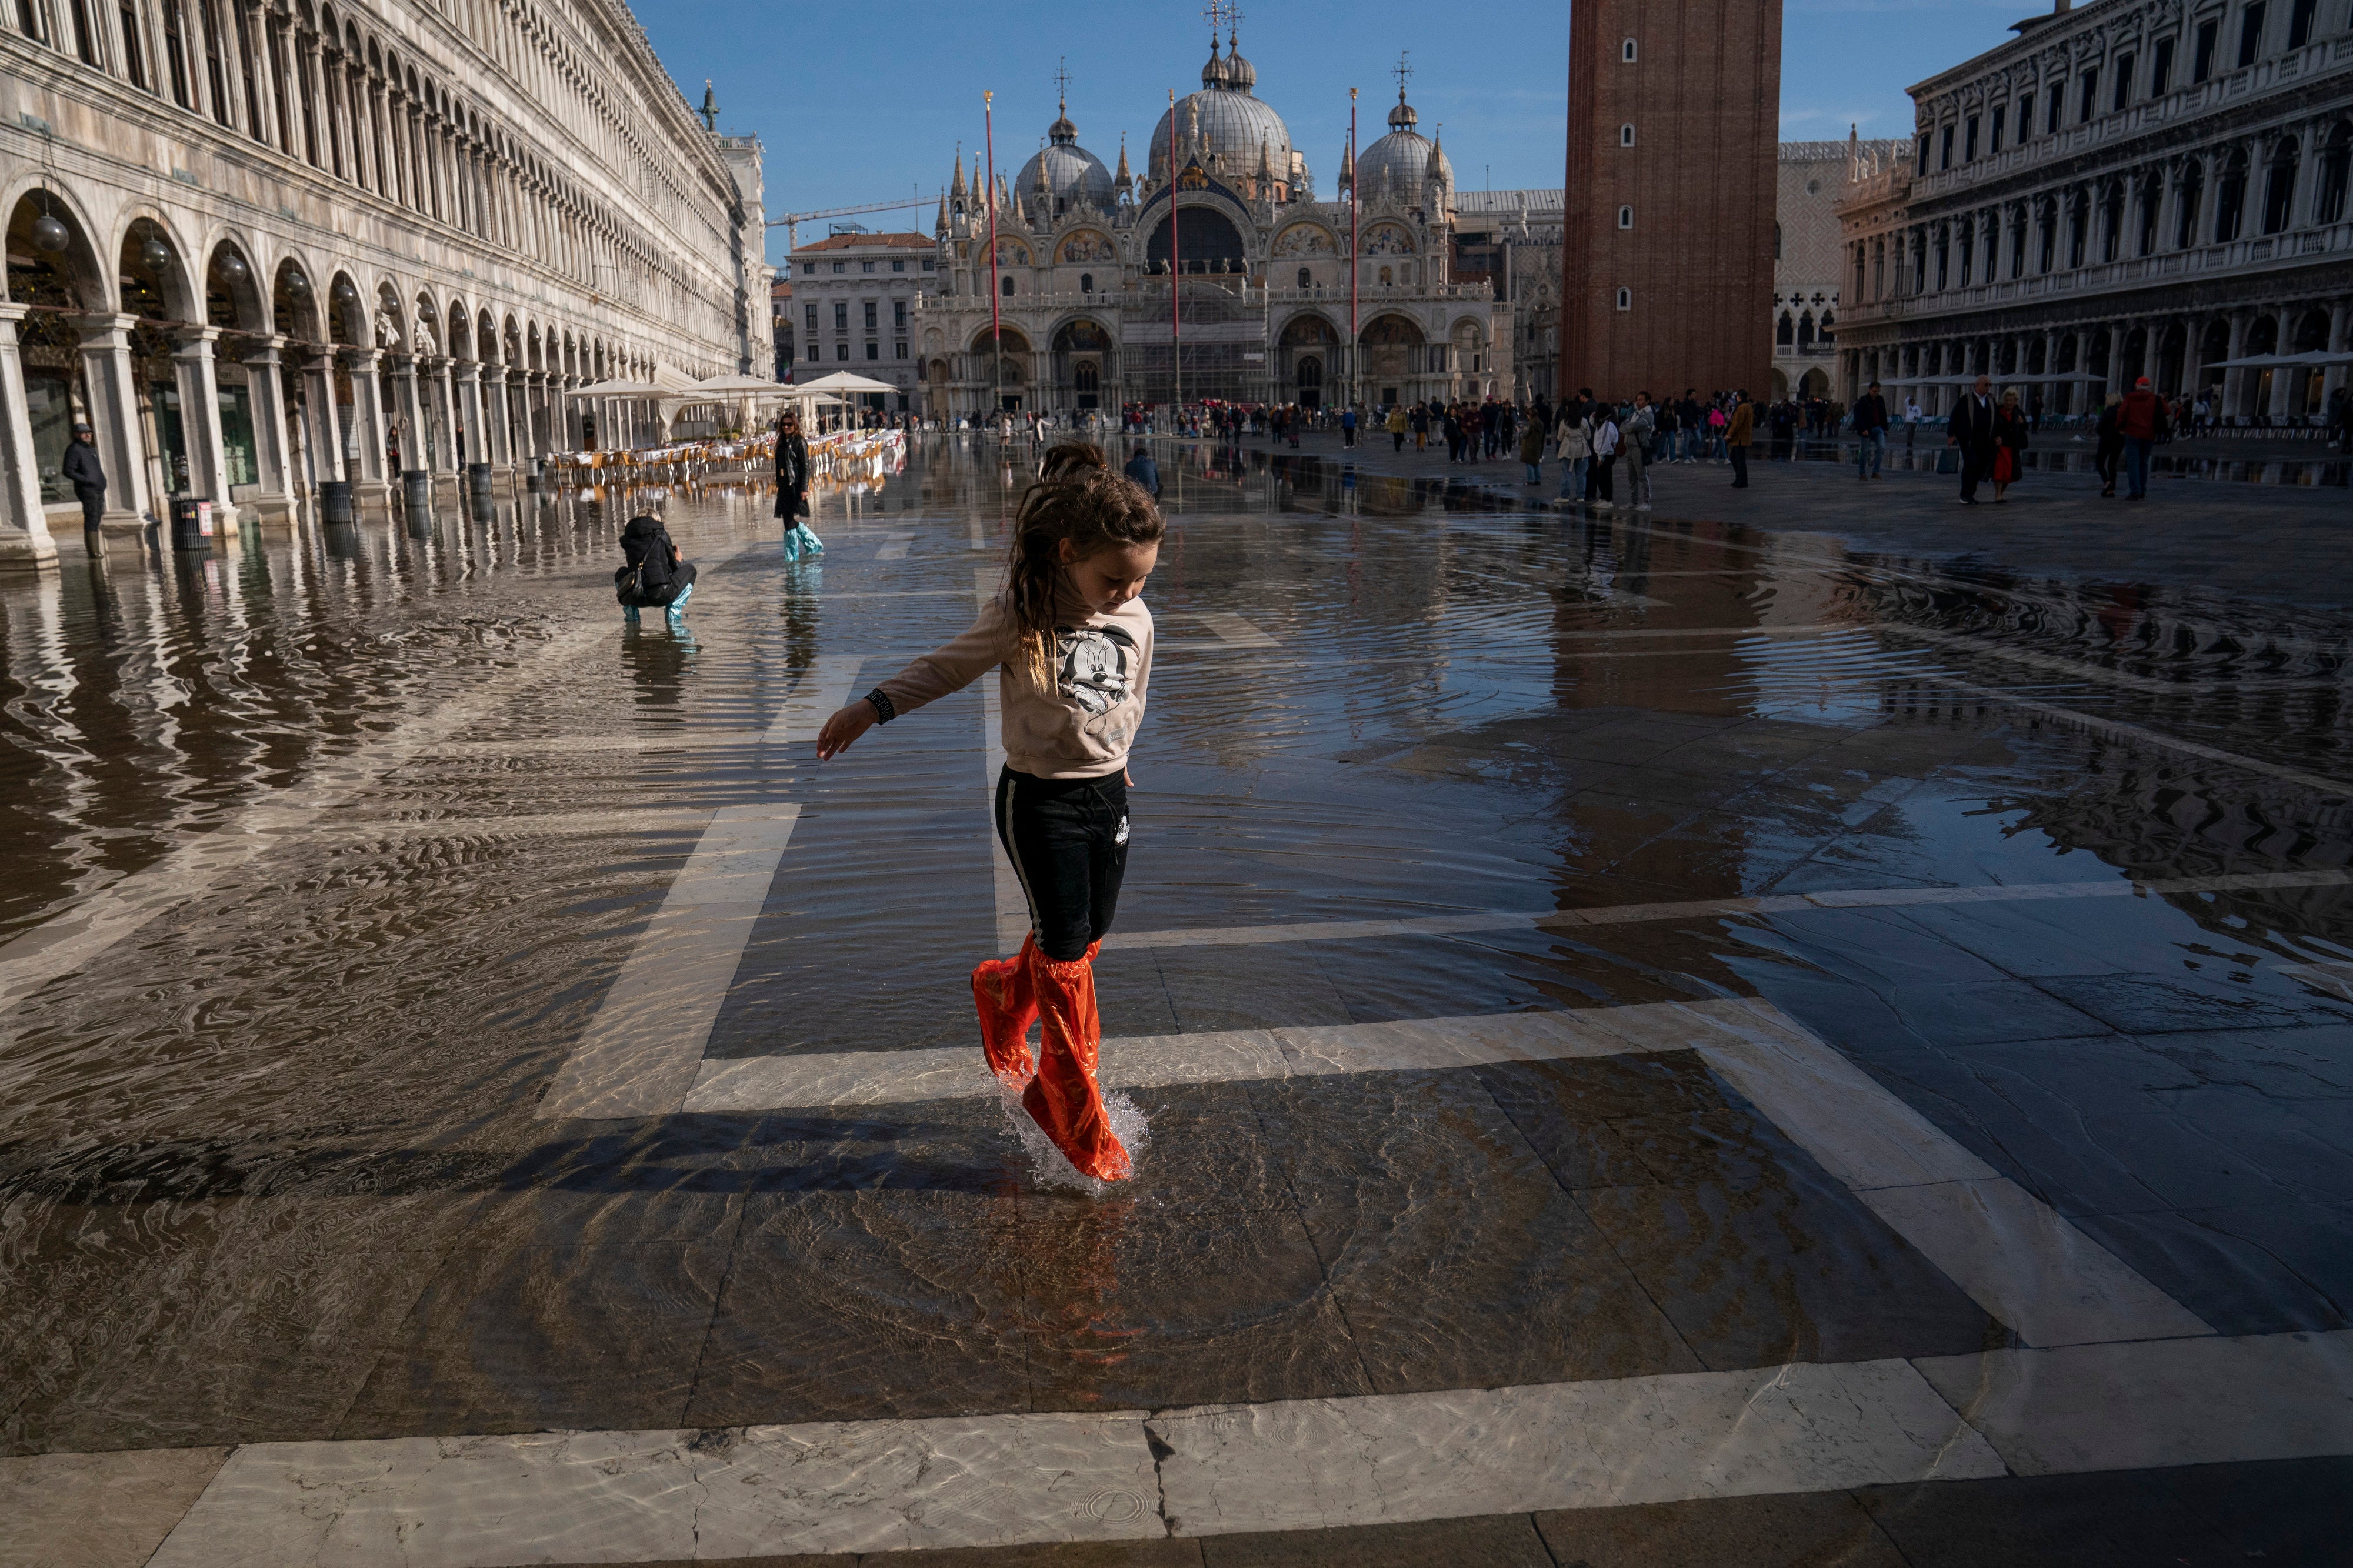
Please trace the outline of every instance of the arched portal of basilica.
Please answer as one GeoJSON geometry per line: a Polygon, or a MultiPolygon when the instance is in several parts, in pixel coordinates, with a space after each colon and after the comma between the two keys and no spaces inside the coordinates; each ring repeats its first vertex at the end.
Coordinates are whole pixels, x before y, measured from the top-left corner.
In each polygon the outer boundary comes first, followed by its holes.
{"type": "Polygon", "coordinates": [[[1314,405],[1509,395],[1509,311],[1488,282],[1457,283],[1449,276],[1455,214],[1452,167],[1400,89],[1385,133],[1353,158],[1344,148],[1335,198],[1318,200],[1311,170],[1273,107],[1255,96],[1256,72],[1230,34],[1222,52],[1213,39],[1199,89],[1162,114],[1139,178],[1123,142],[1114,171],[1082,146],[1065,107],[1049,128],[1047,145],[1009,181],[966,174],[960,153],[935,221],[938,281],[916,301],[925,413],[948,419],[1001,407],[1069,413],[1207,400],[1314,405]],[[992,309],[1002,333],[991,353],[992,309]]]}

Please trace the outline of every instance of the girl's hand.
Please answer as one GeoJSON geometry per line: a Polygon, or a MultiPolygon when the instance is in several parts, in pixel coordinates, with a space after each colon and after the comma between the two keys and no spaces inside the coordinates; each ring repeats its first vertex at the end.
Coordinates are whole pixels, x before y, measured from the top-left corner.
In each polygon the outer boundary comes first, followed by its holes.
{"type": "Polygon", "coordinates": [[[871,702],[863,698],[837,710],[825,722],[818,741],[818,753],[820,761],[828,761],[839,754],[869,729],[880,721],[880,714],[871,702]]]}

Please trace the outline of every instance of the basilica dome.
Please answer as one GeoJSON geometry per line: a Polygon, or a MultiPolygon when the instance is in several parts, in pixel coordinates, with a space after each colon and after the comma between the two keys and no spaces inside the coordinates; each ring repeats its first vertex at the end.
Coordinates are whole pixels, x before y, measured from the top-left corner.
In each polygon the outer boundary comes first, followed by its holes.
{"type": "Polygon", "coordinates": [[[1113,178],[1100,159],[1077,144],[1077,132],[1064,106],[1049,131],[1049,144],[1031,157],[1019,171],[1016,185],[1025,203],[1036,203],[1042,171],[1045,187],[1056,203],[1052,210],[1056,216],[1082,201],[1107,212],[1113,205],[1113,178]]]}
{"type": "Polygon", "coordinates": [[[1192,155],[1191,140],[1197,131],[1208,154],[1216,156],[1218,172],[1230,178],[1252,176],[1259,168],[1262,149],[1274,179],[1286,181],[1292,178],[1292,146],[1287,127],[1274,109],[1254,97],[1255,70],[1235,49],[1229,58],[1219,57],[1213,44],[1210,60],[1203,67],[1201,90],[1179,100],[1160,120],[1150,142],[1150,175],[1155,182],[1167,178],[1171,124],[1175,124],[1180,161],[1192,155]]]}
{"type": "Polygon", "coordinates": [[[1448,189],[1454,187],[1451,163],[1431,141],[1420,135],[1416,128],[1418,116],[1401,89],[1398,103],[1388,112],[1388,122],[1392,129],[1364,149],[1356,164],[1356,189],[1361,200],[1380,195],[1386,180],[1392,183],[1395,194],[1403,199],[1418,195],[1428,176],[1433,153],[1448,189]]]}

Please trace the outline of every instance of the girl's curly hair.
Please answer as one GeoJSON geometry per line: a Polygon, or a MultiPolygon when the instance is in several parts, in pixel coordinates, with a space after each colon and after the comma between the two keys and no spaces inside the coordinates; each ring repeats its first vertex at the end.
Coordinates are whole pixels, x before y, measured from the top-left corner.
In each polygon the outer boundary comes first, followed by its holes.
{"type": "Polygon", "coordinates": [[[1061,572],[1059,545],[1069,540],[1075,559],[1085,559],[1106,548],[1159,542],[1166,533],[1165,523],[1150,493],[1112,468],[1101,447],[1072,441],[1056,445],[1044,455],[1039,478],[1026,490],[1016,513],[1008,589],[1009,609],[1017,637],[1013,669],[1042,689],[1053,684],[1056,590],[1061,572]]]}

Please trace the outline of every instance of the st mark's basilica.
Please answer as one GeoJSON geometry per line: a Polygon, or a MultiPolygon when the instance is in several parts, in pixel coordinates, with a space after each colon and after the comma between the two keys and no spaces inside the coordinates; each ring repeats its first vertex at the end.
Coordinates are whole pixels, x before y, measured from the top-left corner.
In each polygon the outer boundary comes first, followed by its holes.
{"type": "Polygon", "coordinates": [[[1354,398],[1374,404],[1511,393],[1509,311],[1487,281],[1452,281],[1455,180],[1440,143],[1420,132],[1402,81],[1386,132],[1353,159],[1344,146],[1334,198],[1318,200],[1311,168],[1273,106],[1256,95],[1257,73],[1230,32],[1223,53],[1213,37],[1199,89],[1162,113],[1138,178],[1124,142],[1113,170],[1083,146],[1063,104],[1042,148],[1009,180],[966,173],[961,152],[934,223],[937,283],[915,305],[926,415],[954,418],[997,406],[1071,413],[1183,399],[1324,405],[1354,398]],[[992,195],[996,226],[995,268],[988,267],[992,195]]]}

